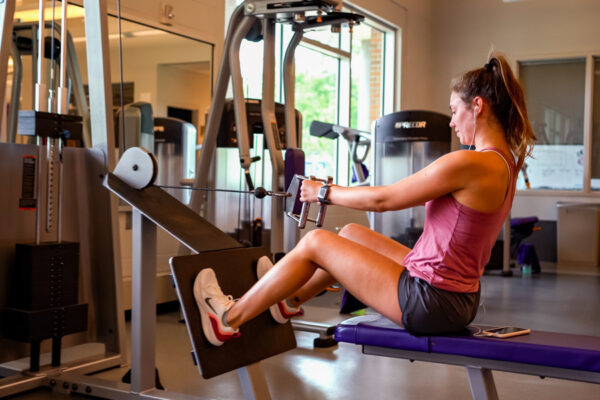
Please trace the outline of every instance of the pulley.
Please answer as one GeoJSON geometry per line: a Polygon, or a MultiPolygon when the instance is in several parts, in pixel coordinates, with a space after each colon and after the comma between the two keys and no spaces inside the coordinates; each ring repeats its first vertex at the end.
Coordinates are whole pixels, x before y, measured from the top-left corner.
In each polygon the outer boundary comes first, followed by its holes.
{"type": "Polygon", "coordinates": [[[155,156],[144,148],[138,147],[131,147],[124,152],[113,172],[114,175],[130,186],[136,189],[142,189],[152,185],[156,179],[158,168],[158,163],[155,156]]]}
{"type": "MultiPolygon", "coordinates": [[[[113,172],[114,175],[135,189],[143,189],[153,185],[158,173],[158,163],[156,157],[151,153],[145,149],[140,147],[131,147],[124,152],[113,172]]],[[[292,195],[284,192],[275,192],[269,191],[262,187],[258,187],[253,190],[241,190],[191,187],[184,186],[164,185],[154,185],[158,188],[223,192],[247,194],[252,194],[256,197],[261,199],[267,196],[280,197],[288,197],[292,195]]]]}

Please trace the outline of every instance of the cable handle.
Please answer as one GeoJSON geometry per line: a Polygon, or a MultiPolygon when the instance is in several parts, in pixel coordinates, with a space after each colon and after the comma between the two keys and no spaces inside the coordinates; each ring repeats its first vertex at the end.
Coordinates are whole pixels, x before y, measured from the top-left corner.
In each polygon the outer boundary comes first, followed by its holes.
{"type": "MultiPolygon", "coordinates": [[[[326,213],[327,205],[326,203],[321,203],[319,209],[315,224],[318,227],[322,227],[326,213]]],[[[325,184],[329,185],[333,183],[333,179],[330,175],[326,180],[319,180],[325,184]]]]}
{"type": "MultiPolygon", "coordinates": [[[[318,214],[316,219],[308,218],[311,203],[307,201],[302,203],[302,205],[300,214],[295,214],[291,206],[286,215],[299,223],[297,228],[302,229],[306,228],[306,223],[309,222],[315,223],[316,227],[322,227],[326,212],[327,204],[320,204],[318,214]]],[[[317,178],[312,175],[308,177],[302,175],[296,174],[288,191],[291,197],[290,204],[293,204],[298,199],[299,201],[300,192],[300,188],[304,180],[310,180],[320,182],[324,184],[331,184],[334,178],[330,177],[326,179],[317,178]]],[[[287,209],[287,202],[286,207],[287,209]]]]}

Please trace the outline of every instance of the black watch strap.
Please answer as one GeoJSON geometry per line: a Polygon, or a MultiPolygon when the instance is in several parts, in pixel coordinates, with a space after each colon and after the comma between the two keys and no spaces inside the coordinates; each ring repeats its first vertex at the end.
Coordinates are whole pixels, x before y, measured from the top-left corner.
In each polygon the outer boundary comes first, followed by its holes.
{"type": "Polygon", "coordinates": [[[327,205],[332,203],[328,200],[328,197],[331,186],[330,184],[324,184],[319,190],[318,197],[318,201],[322,204],[327,205]]]}

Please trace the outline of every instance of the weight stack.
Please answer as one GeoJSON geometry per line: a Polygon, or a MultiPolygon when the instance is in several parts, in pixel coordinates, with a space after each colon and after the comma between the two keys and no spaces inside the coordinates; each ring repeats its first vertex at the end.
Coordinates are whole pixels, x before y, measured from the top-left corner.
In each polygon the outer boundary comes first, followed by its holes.
{"type": "Polygon", "coordinates": [[[88,304],[78,304],[79,242],[48,242],[38,244],[16,244],[16,260],[12,273],[7,305],[2,314],[2,333],[6,338],[31,344],[30,367],[31,371],[39,371],[39,360],[40,342],[45,339],[53,338],[52,357],[52,366],[60,366],[60,343],[62,336],[87,330],[88,304]]]}

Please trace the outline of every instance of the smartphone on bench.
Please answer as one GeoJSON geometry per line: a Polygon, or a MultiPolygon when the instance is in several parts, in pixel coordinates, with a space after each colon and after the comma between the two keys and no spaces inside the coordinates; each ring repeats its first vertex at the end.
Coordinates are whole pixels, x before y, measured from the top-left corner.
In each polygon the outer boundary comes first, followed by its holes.
{"type": "Polygon", "coordinates": [[[487,329],[483,330],[483,335],[487,336],[499,338],[507,338],[522,335],[529,334],[531,331],[528,329],[510,326],[500,327],[487,329]]]}

